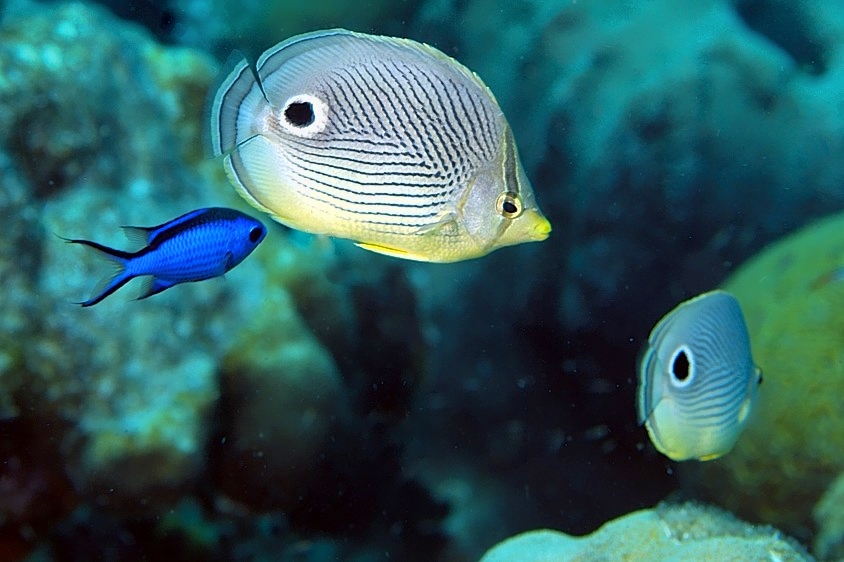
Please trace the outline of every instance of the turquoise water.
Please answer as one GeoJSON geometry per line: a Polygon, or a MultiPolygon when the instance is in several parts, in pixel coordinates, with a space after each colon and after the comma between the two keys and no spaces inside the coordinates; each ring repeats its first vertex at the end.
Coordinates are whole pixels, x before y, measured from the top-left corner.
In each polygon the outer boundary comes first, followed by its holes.
{"type": "MultiPolygon", "coordinates": [[[[773,524],[825,560],[841,554],[840,509],[814,520],[811,511],[844,463],[841,457],[791,474],[751,472],[769,491],[812,478],[803,504],[789,518],[750,493],[739,509],[724,499],[743,487],[727,456],[714,469],[670,461],[655,450],[635,415],[636,359],[654,323],[677,303],[719,285],[762,248],[844,206],[842,112],[844,21],[838,0],[456,1],[283,2],[180,0],[116,3],[10,0],[0,3],[0,282],[0,560],[477,561],[495,544],[522,531],[547,528],[581,536],[616,518],[670,499],[696,499],[725,507],[752,523],[773,524]],[[510,125],[527,176],[553,231],[546,241],[503,248],[477,259],[449,264],[415,262],[364,251],[348,240],[304,233],[280,225],[239,197],[210,148],[209,101],[239,52],[252,62],[267,48],[298,33],[335,27],[414,39],[434,46],[476,72],[494,95],[510,125]],[[213,206],[239,208],[269,225],[267,237],[245,261],[221,278],[181,285],[137,303],[139,280],[88,310],[77,307],[109,267],[59,236],[130,249],[119,227],[158,225],[194,209],[213,206]]],[[[831,409],[823,423],[844,423],[844,411],[831,409]]]]}

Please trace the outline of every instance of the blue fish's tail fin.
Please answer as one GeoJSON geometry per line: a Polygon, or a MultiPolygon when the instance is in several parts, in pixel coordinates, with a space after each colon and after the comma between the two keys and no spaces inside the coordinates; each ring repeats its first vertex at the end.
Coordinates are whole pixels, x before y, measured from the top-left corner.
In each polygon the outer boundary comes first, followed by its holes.
{"type": "Polygon", "coordinates": [[[140,294],[137,298],[137,300],[142,300],[159,293],[177,284],[176,282],[165,281],[152,276],[151,276],[146,280],[145,280],[140,294]]]}
{"type": "Polygon", "coordinates": [[[94,249],[113,267],[113,271],[105,276],[97,283],[88,300],[76,303],[84,307],[93,306],[112,294],[134,277],[127,269],[128,262],[133,258],[134,254],[111,248],[92,241],[80,239],[71,239],[63,238],[66,242],[83,245],[94,249]]]}

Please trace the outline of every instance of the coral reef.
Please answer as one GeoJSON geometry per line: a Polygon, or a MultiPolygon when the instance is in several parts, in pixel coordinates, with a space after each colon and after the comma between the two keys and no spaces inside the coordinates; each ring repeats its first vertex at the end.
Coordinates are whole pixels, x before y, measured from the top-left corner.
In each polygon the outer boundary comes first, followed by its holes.
{"type": "Polygon", "coordinates": [[[820,560],[844,560],[844,511],[842,507],[844,503],[844,473],[841,473],[831,484],[814,508],[813,516],[817,529],[813,542],[813,552],[820,560]]]}
{"type": "MultiPolygon", "coordinates": [[[[844,206],[840,91],[844,75],[844,36],[839,1],[825,0],[810,2],[683,0],[500,3],[494,10],[483,0],[427,0],[416,15],[414,33],[457,57],[481,76],[502,103],[539,200],[555,229],[546,244],[495,254],[470,267],[424,272],[430,288],[420,298],[435,320],[436,350],[423,404],[438,414],[419,423],[424,451],[439,450],[446,465],[466,457],[487,459],[482,469],[500,480],[545,490],[537,474],[566,474],[536,505],[542,521],[578,534],[619,513],[659,499],[674,485],[674,466],[657,458],[633,420],[636,357],[653,323],[676,303],[719,284],[740,263],[786,232],[844,206]],[[654,495],[649,499],[605,498],[607,480],[654,495]],[[593,466],[607,467],[609,478],[592,477],[593,466]],[[606,437],[592,440],[594,427],[606,437]]],[[[773,470],[768,488],[745,490],[737,483],[730,509],[778,498],[773,470]]],[[[802,521],[837,468],[818,465],[821,471],[799,503],[802,521]]],[[[836,441],[822,436],[806,447],[831,450],[836,441]]],[[[784,488],[796,489],[805,483],[788,469],[784,488]]],[[[769,521],[763,515],[739,511],[753,521],[769,521]]],[[[802,539],[808,534],[789,525],[802,539]]]]}
{"type": "Polygon", "coordinates": [[[212,204],[241,205],[216,162],[203,158],[203,105],[218,66],[207,54],[180,47],[164,47],[139,28],[118,21],[102,9],[78,3],[44,6],[18,0],[0,23],[0,98],[4,101],[0,130],[0,210],[7,219],[0,247],[0,276],[7,294],[0,322],[0,419],[13,444],[29,434],[14,427],[35,427],[27,456],[4,448],[0,485],[6,492],[0,510],[0,546],[23,556],[41,534],[47,534],[56,559],[155,558],[172,542],[174,559],[235,553],[239,542],[265,535],[249,518],[264,510],[289,525],[283,539],[266,534],[267,545],[292,545],[298,538],[325,531],[354,534],[358,542],[342,549],[349,556],[373,537],[406,560],[431,558],[446,544],[436,524],[448,510],[414,479],[402,474],[394,430],[404,419],[424,366],[413,292],[402,272],[376,261],[357,267],[325,239],[298,236],[273,225],[264,247],[225,278],[183,286],[138,304],[125,302],[133,284],[89,310],[74,305],[105,271],[86,251],[66,245],[57,235],[86,237],[121,249],[120,225],[160,223],[189,209],[212,204]],[[201,523],[182,513],[174,529],[161,526],[161,516],[193,494],[201,498],[201,523]],[[344,271],[338,284],[328,277],[331,271],[344,271]]]}
{"type": "Polygon", "coordinates": [[[1,203],[10,236],[4,238],[0,263],[10,267],[4,310],[1,381],[4,412],[64,420],[53,427],[75,488],[86,497],[117,505],[150,504],[177,491],[198,474],[207,433],[205,421],[217,397],[215,357],[210,351],[219,343],[219,327],[185,324],[184,313],[212,308],[224,287],[208,290],[196,300],[162,301],[142,310],[120,311],[116,301],[83,315],[68,302],[88,290],[102,272],[81,254],[70,250],[53,233],[88,236],[110,243],[122,221],[148,222],[150,216],[164,218],[171,213],[161,200],[198,201],[206,184],[201,174],[186,159],[197,136],[199,112],[188,109],[201,101],[216,66],[207,56],[182,50],[166,53],[137,28],[112,25],[106,12],[80,4],[65,4],[44,11],[44,6],[20,5],[2,21],[0,100],[4,107],[0,139],[5,180],[1,203]],[[194,339],[190,351],[163,333],[194,339]],[[121,318],[122,330],[114,330],[116,316],[121,318]],[[138,128],[137,122],[157,124],[138,128]],[[160,197],[150,197],[153,186],[160,197]],[[170,150],[147,150],[152,146],[170,150]]]}
{"type": "Polygon", "coordinates": [[[682,474],[690,486],[703,488],[709,497],[743,517],[772,524],[800,537],[806,537],[812,524],[812,508],[833,479],[844,470],[844,453],[840,446],[844,439],[844,405],[840,398],[844,390],[844,350],[840,344],[844,335],[840,312],[844,304],[844,289],[839,272],[844,263],[844,240],[839,236],[844,224],[844,216],[838,215],[818,222],[774,244],[746,263],[722,285],[736,296],[745,312],[754,356],[764,375],[757,406],[741,438],[732,452],[716,462],[682,467],[682,474]]]}
{"type": "Polygon", "coordinates": [[[292,508],[299,505],[303,485],[313,473],[313,468],[335,423],[348,422],[342,380],[330,355],[309,333],[298,316],[289,296],[284,292],[262,287],[259,291],[266,296],[260,313],[252,315],[252,321],[239,332],[237,340],[223,360],[221,386],[223,395],[220,434],[226,438],[218,447],[219,466],[215,470],[220,477],[220,489],[230,497],[259,510],[292,508]]]}
{"type": "Polygon", "coordinates": [[[286,37],[311,30],[341,27],[362,31],[380,30],[385,33],[391,26],[394,34],[403,19],[413,12],[416,0],[402,0],[398,2],[387,0],[374,0],[361,5],[327,0],[305,3],[276,0],[267,1],[245,0],[236,5],[220,0],[172,0],[150,1],[129,5],[118,0],[99,0],[120,17],[138,22],[148,28],[161,40],[214,52],[222,51],[224,57],[233,48],[253,50],[256,54],[286,37]]]}
{"type": "MultiPolygon", "coordinates": [[[[475,560],[494,542],[525,528],[555,527],[575,535],[663,498],[676,486],[676,466],[654,453],[633,414],[634,358],[657,315],[692,294],[713,287],[738,263],[781,234],[844,204],[840,90],[844,71],[844,30],[838,0],[667,0],[574,2],[454,0],[307,4],[192,0],[102,1],[116,14],[143,24],[157,37],[93,4],[7,0],[0,24],[0,214],[5,218],[0,243],[0,456],[0,552],[11,561],[40,544],[39,559],[306,560],[475,560]],[[502,102],[540,202],[556,228],[546,244],[507,249],[479,261],[446,267],[399,263],[340,243],[271,226],[266,243],[228,278],[180,287],[140,303],[130,303],[132,285],[88,311],[74,306],[104,271],[88,254],[53,235],[80,236],[123,248],[119,226],[161,222],[198,206],[242,205],[215,161],[203,158],[205,99],[231,46],[256,52],[301,30],[336,25],[412,37],[436,45],[478,72],[502,102]]],[[[815,515],[817,555],[840,555],[839,486],[830,484],[842,473],[841,335],[835,315],[844,306],[844,243],[835,242],[843,219],[835,218],[753,260],[726,285],[745,306],[756,358],[765,372],[759,407],[735,450],[719,461],[680,468],[687,491],[697,490],[750,521],[774,524],[810,542],[815,515]]],[[[581,539],[547,531],[515,538],[492,550],[483,560],[539,560],[596,560],[602,544],[637,560],[702,558],[730,547],[734,559],[810,559],[770,529],[748,526],[712,509],[685,505],[632,513],[581,539]]]]}
{"type": "Polygon", "coordinates": [[[756,527],[743,522],[718,509],[688,503],[677,505],[661,505],[654,509],[635,512],[610,522],[588,536],[572,537],[563,533],[546,530],[528,532],[509,539],[493,548],[482,558],[480,562],[600,562],[608,560],[624,560],[628,562],[682,562],[692,560],[716,560],[722,562],[753,562],[761,560],[776,560],[782,562],[808,562],[813,559],[796,544],[771,527],[756,527]]]}
{"type": "Polygon", "coordinates": [[[680,288],[694,294],[714,285],[730,270],[730,264],[747,257],[763,243],[844,203],[838,186],[844,181],[844,166],[830,156],[844,149],[838,125],[843,115],[836,101],[844,69],[844,32],[834,1],[789,4],[795,47],[785,49],[779,36],[760,20],[768,10],[780,13],[780,2],[730,2],[726,0],[656,0],[634,3],[610,1],[556,4],[537,0],[503,5],[491,11],[483,0],[456,3],[432,0],[424,5],[416,25],[440,46],[460,54],[461,61],[478,72],[496,94],[512,126],[540,202],[554,224],[564,225],[542,249],[543,266],[534,266],[539,276],[557,276],[557,321],[566,330],[596,331],[616,342],[628,338],[628,327],[646,331],[650,321],[641,314],[642,309],[668,309],[684,296],[680,288]],[[818,54],[811,65],[800,49],[804,46],[818,54]],[[656,294],[651,287],[672,288],[656,294]]]}

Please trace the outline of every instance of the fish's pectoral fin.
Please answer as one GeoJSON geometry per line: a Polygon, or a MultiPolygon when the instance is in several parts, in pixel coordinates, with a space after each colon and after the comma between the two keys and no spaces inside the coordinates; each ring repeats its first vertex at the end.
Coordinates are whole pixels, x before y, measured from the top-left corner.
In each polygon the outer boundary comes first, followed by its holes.
{"type": "Polygon", "coordinates": [[[228,178],[240,196],[257,209],[270,215],[279,222],[295,227],[295,209],[290,214],[289,209],[294,206],[295,186],[280,179],[280,170],[283,166],[273,141],[262,135],[255,134],[237,144],[235,148],[224,156],[223,163],[228,178]]]}
{"type": "Polygon", "coordinates": [[[141,292],[136,300],[142,300],[159,293],[177,284],[177,282],[163,280],[153,276],[149,276],[144,282],[141,288],[141,292]]]}
{"type": "Polygon", "coordinates": [[[416,254],[402,249],[370,243],[358,242],[354,244],[363,249],[388,256],[410,260],[419,261],[431,261],[429,257],[421,254],[416,254]]]}
{"type": "Polygon", "coordinates": [[[420,227],[416,232],[419,235],[427,235],[438,232],[448,228],[457,227],[458,212],[454,210],[449,210],[440,214],[434,222],[420,227]]]}

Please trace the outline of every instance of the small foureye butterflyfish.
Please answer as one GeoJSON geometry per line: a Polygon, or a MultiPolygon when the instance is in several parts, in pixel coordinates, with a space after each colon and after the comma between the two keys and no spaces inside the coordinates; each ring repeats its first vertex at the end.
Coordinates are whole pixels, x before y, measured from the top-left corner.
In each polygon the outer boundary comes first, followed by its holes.
{"type": "Polygon", "coordinates": [[[406,39],[370,35],[337,29],[297,35],[265,51],[252,68],[245,60],[238,63],[218,88],[211,109],[211,135],[214,154],[222,158],[228,177],[242,197],[283,224],[302,231],[350,239],[368,250],[407,259],[435,262],[452,262],[479,257],[504,246],[547,239],[552,226],[539,209],[530,183],[521,165],[511,129],[492,93],[473,72],[431,46],[406,39]]]}
{"type": "Polygon", "coordinates": [[[762,376],[752,357],[748,330],[738,301],[728,292],[716,290],[698,296],[682,303],[665,315],[652,330],[639,363],[638,416],[640,424],[644,424],[656,449],[674,461],[715,459],[730,451],[740,436],[753,406],[762,376]]]}

